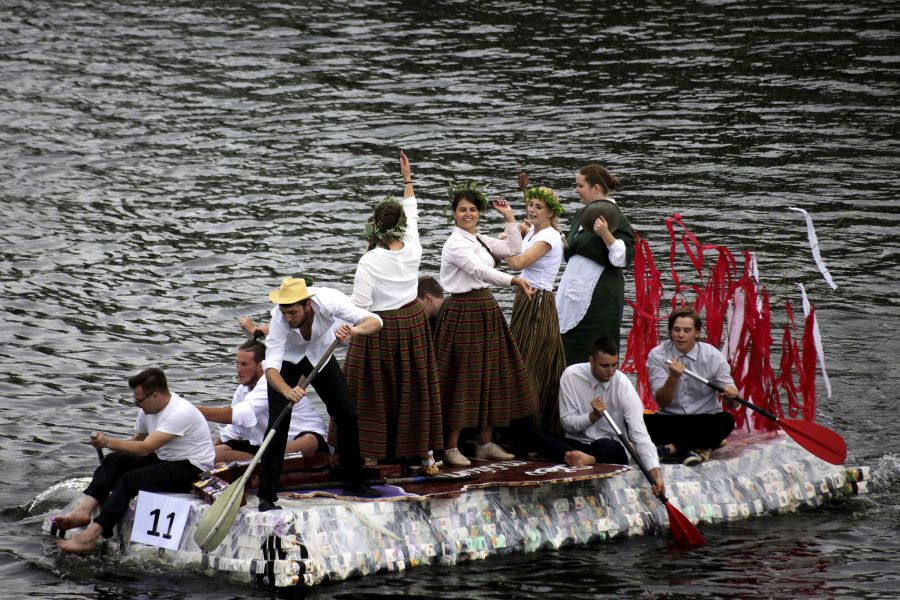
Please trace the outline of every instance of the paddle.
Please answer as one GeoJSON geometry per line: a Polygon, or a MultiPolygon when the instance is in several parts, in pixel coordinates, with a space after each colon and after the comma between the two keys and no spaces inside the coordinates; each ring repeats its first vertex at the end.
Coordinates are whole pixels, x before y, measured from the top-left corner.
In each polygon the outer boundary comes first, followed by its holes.
{"type": "MultiPolygon", "coordinates": [[[[779,418],[774,414],[737,396],[732,399],[745,406],[774,421],[801,446],[820,459],[835,465],[842,465],[846,459],[847,450],[845,442],[839,434],[821,425],[808,421],[779,418]]],[[[685,367],[684,373],[718,391],[724,394],[724,387],[705,378],[685,367]]]]}
{"type": "MultiPolygon", "coordinates": [[[[208,509],[199,522],[193,539],[204,552],[212,551],[221,543],[228,533],[236,517],[243,497],[244,489],[248,480],[274,436],[277,428],[286,415],[290,414],[294,403],[288,402],[276,419],[256,454],[242,476],[225,490],[208,509]]],[[[330,358],[340,341],[337,337],[323,355],[311,373],[300,381],[299,386],[305,388],[313,379],[330,358]]]]}
{"type": "MultiPolygon", "coordinates": [[[[706,540],[699,531],[678,509],[673,506],[665,495],[660,495],[659,499],[664,505],[667,511],[670,523],[670,528],[676,543],[687,546],[697,546],[706,544],[706,540]]],[[[614,430],[620,440],[650,483],[655,485],[655,481],[639,456],[631,441],[619,428],[613,419],[609,416],[608,411],[603,411],[603,415],[614,430]]]]}

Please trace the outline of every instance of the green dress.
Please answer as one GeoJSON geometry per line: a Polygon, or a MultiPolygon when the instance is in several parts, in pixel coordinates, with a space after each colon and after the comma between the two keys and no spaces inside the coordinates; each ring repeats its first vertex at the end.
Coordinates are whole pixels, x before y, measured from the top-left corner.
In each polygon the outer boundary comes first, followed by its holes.
{"type": "Polygon", "coordinates": [[[608,337],[621,345],[620,330],[624,309],[624,292],[625,284],[623,270],[633,263],[635,248],[634,232],[628,220],[616,206],[619,213],[618,224],[615,230],[611,232],[615,238],[624,242],[626,251],[624,268],[613,266],[609,263],[608,249],[602,239],[591,231],[579,230],[581,218],[586,206],[577,211],[571,221],[572,225],[567,235],[567,246],[564,250],[564,258],[568,261],[575,254],[589,259],[605,267],[593,291],[589,306],[582,320],[573,328],[562,334],[567,366],[573,364],[587,361],[593,341],[600,337],[608,337]]]}

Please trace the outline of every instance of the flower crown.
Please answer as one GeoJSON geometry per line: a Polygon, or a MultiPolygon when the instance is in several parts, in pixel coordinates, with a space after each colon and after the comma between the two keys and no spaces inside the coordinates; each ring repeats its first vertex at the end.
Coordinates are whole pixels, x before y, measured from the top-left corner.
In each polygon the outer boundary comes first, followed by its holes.
{"type": "Polygon", "coordinates": [[[526,202],[531,199],[537,199],[542,201],[549,209],[549,210],[557,215],[562,215],[564,212],[564,208],[556,196],[550,188],[544,187],[533,187],[528,189],[525,195],[526,202]]]}
{"type": "Polygon", "coordinates": [[[448,194],[451,200],[451,209],[452,207],[452,201],[455,196],[463,192],[469,192],[473,194],[477,201],[477,207],[480,212],[486,211],[488,206],[488,201],[486,195],[477,182],[472,181],[466,182],[457,182],[451,183],[448,187],[448,194]]]}
{"type": "Polygon", "coordinates": [[[383,201],[376,206],[376,211],[379,206],[386,204],[391,204],[396,205],[399,210],[399,217],[396,223],[390,229],[381,229],[375,222],[375,215],[370,216],[365,225],[364,233],[364,237],[370,245],[379,246],[386,246],[393,241],[400,240],[405,232],[407,227],[407,217],[399,202],[392,196],[387,196],[383,201]]]}

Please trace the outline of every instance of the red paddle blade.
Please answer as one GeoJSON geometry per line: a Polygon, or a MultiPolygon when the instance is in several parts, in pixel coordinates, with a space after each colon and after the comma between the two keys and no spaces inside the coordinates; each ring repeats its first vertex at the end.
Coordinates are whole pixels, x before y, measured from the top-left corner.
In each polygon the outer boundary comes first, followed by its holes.
{"type": "Polygon", "coordinates": [[[842,437],[833,431],[821,425],[812,422],[799,420],[778,419],[777,423],[801,446],[824,461],[837,465],[841,465],[845,462],[847,453],[846,444],[842,437]]]}
{"type": "Polygon", "coordinates": [[[706,541],[698,529],[676,508],[667,500],[664,504],[668,513],[671,531],[674,539],[679,545],[690,546],[696,546],[705,545],[706,541]]]}

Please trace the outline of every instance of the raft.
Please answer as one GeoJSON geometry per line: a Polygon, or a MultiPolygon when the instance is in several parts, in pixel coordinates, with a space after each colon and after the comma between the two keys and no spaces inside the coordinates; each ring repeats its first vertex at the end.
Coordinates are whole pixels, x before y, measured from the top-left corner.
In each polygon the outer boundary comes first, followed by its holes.
{"type": "MultiPolygon", "coordinates": [[[[527,553],[643,535],[670,535],[667,513],[638,469],[614,464],[577,467],[519,458],[507,461],[473,461],[470,467],[445,470],[439,479],[379,487],[387,496],[375,499],[340,497],[338,489],[287,491],[279,494],[280,511],[257,512],[255,496],[249,494],[223,544],[206,554],[195,543],[192,534],[210,502],[191,494],[170,495],[190,502],[190,510],[176,549],[167,549],[131,540],[137,500],[110,540],[100,540],[98,551],[138,571],[153,566],[170,571],[191,572],[259,587],[280,588],[309,586],[430,565],[448,565],[510,553],[527,553]]],[[[721,523],[818,507],[834,499],[867,492],[868,467],[833,466],[808,453],[782,433],[732,435],[711,460],[691,469],[677,464],[661,466],[669,500],[695,524],[707,529],[721,523]]],[[[49,515],[42,526],[49,533],[53,528],[49,515]]],[[[68,510],[80,500],[80,496],[71,501],[68,510]]],[[[63,535],[76,535],[78,528],[63,535]]]]}

